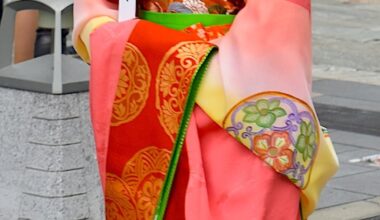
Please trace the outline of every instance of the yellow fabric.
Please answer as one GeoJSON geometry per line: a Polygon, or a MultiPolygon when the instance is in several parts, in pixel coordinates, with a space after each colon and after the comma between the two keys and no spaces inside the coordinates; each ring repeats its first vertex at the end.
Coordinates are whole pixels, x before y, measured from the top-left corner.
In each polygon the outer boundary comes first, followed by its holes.
{"type": "Polygon", "coordinates": [[[223,121],[229,110],[233,107],[230,103],[236,103],[240,100],[235,100],[233,101],[229,100],[227,104],[227,98],[223,86],[223,82],[220,74],[214,74],[220,72],[218,62],[218,57],[216,54],[209,64],[208,70],[205,74],[198,90],[196,98],[196,103],[207,113],[209,117],[219,125],[222,127],[223,121]]]}
{"type": "Polygon", "coordinates": [[[320,143],[319,150],[317,153],[314,164],[313,163],[311,174],[310,181],[308,185],[302,192],[301,202],[303,214],[303,218],[306,219],[313,211],[316,207],[318,203],[321,191],[329,179],[335,174],[338,169],[339,165],[338,159],[337,157],[330,138],[328,135],[321,135],[320,139],[320,143]]]}
{"type": "Polygon", "coordinates": [[[106,23],[115,21],[114,19],[106,16],[100,16],[102,17],[97,17],[90,20],[89,21],[81,31],[79,40],[77,41],[77,45],[74,45],[76,50],[78,54],[82,59],[88,63],[90,62],[90,36],[93,31],[97,28],[106,23]]]}

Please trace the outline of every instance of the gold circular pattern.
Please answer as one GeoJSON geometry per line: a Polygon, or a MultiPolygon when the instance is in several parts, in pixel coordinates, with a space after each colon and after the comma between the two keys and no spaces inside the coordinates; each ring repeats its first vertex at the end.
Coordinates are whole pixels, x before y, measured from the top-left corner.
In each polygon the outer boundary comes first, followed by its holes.
{"type": "Polygon", "coordinates": [[[126,164],[123,170],[121,178],[120,178],[113,174],[107,172],[106,189],[105,195],[106,199],[106,211],[107,219],[118,220],[139,220],[152,219],[161,191],[164,182],[165,176],[169,166],[171,152],[166,149],[154,147],[147,147],[136,153],[126,164]]]}
{"type": "Polygon", "coordinates": [[[132,198],[132,194],[130,193],[130,189],[124,180],[115,175],[107,172],[106,183],[105,197],[106,207],[106,220],[137,220],[137,212],[136,208],[135,203],[132,198]]]}
{"type": "Polygon", "coordinates": [[[207,54],[211,47],[209,43],[202,41],[189,41],[179,43],[170,49],[165,55],[159,67],[156,82],[156,107],[159,112],[159,120],[165,131],[173,142],[177,133],[184,109],[188,94],[192,81],[193,77],[196,72],[199,65],[207,54]]]}
{"type": "Polygon", "coordinates": [[[111,125],[116,126],[130,122],[138,116],[144,107],[148,98],[151,79],[150,69],[144,56],[139,49],[132,44],[126,43],[123,55],[121,67],[119,80],[114,101],[112,113],[111,125]]]}

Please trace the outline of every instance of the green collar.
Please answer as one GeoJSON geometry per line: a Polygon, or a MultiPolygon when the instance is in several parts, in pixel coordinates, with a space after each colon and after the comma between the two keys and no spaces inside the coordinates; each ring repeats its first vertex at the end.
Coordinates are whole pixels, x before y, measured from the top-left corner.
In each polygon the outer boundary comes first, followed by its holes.
{"type": "Polygon", "coordinates": [[[174,13],[163,13],[147,11],[139,10],[139,18],[153,22],[167,27],[172,29],[181,30],[194,24],[200,23],[206,26],[221,25],[228,24],[232,24],[232,23],[236,15],[209,14],[196,14],[174,13]]]}

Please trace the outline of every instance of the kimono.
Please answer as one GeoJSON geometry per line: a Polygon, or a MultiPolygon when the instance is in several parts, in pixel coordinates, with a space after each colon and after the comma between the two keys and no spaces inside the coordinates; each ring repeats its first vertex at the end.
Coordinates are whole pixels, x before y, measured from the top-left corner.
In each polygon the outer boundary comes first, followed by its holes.
{"type": "Polygon", "coordinates": [[[91,62],[90,103],[100,173],[105,195],[106,219],[307,219],[317,205],[321,190],[337,169],[338,162],[328,134],[322,130],[311,101],[311,57],[310,2],[306,0],[249,0],[236,16],[218,15],[195,15],[143,12],[138,19],[116,23],[117,7],[115,3],[102,0],[77,0],[74,5],[75,28],[73,36],[76,49],[83,59],[91,62]]]}

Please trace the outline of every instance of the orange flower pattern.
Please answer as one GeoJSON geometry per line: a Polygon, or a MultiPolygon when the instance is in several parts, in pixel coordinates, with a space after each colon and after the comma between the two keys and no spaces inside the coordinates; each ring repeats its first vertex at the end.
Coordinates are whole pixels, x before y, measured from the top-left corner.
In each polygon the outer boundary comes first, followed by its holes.
{"type": "Polygon", "coordinates": [[[288,133],[284,132],[274,132],[271,134],[265,134],[254,136],[254,143],[255,149],[259,157],[273,167],[277,172],[282,172],[288,169],[292,166],[293,155],[292,146],[289,137],[288,133]]]}

